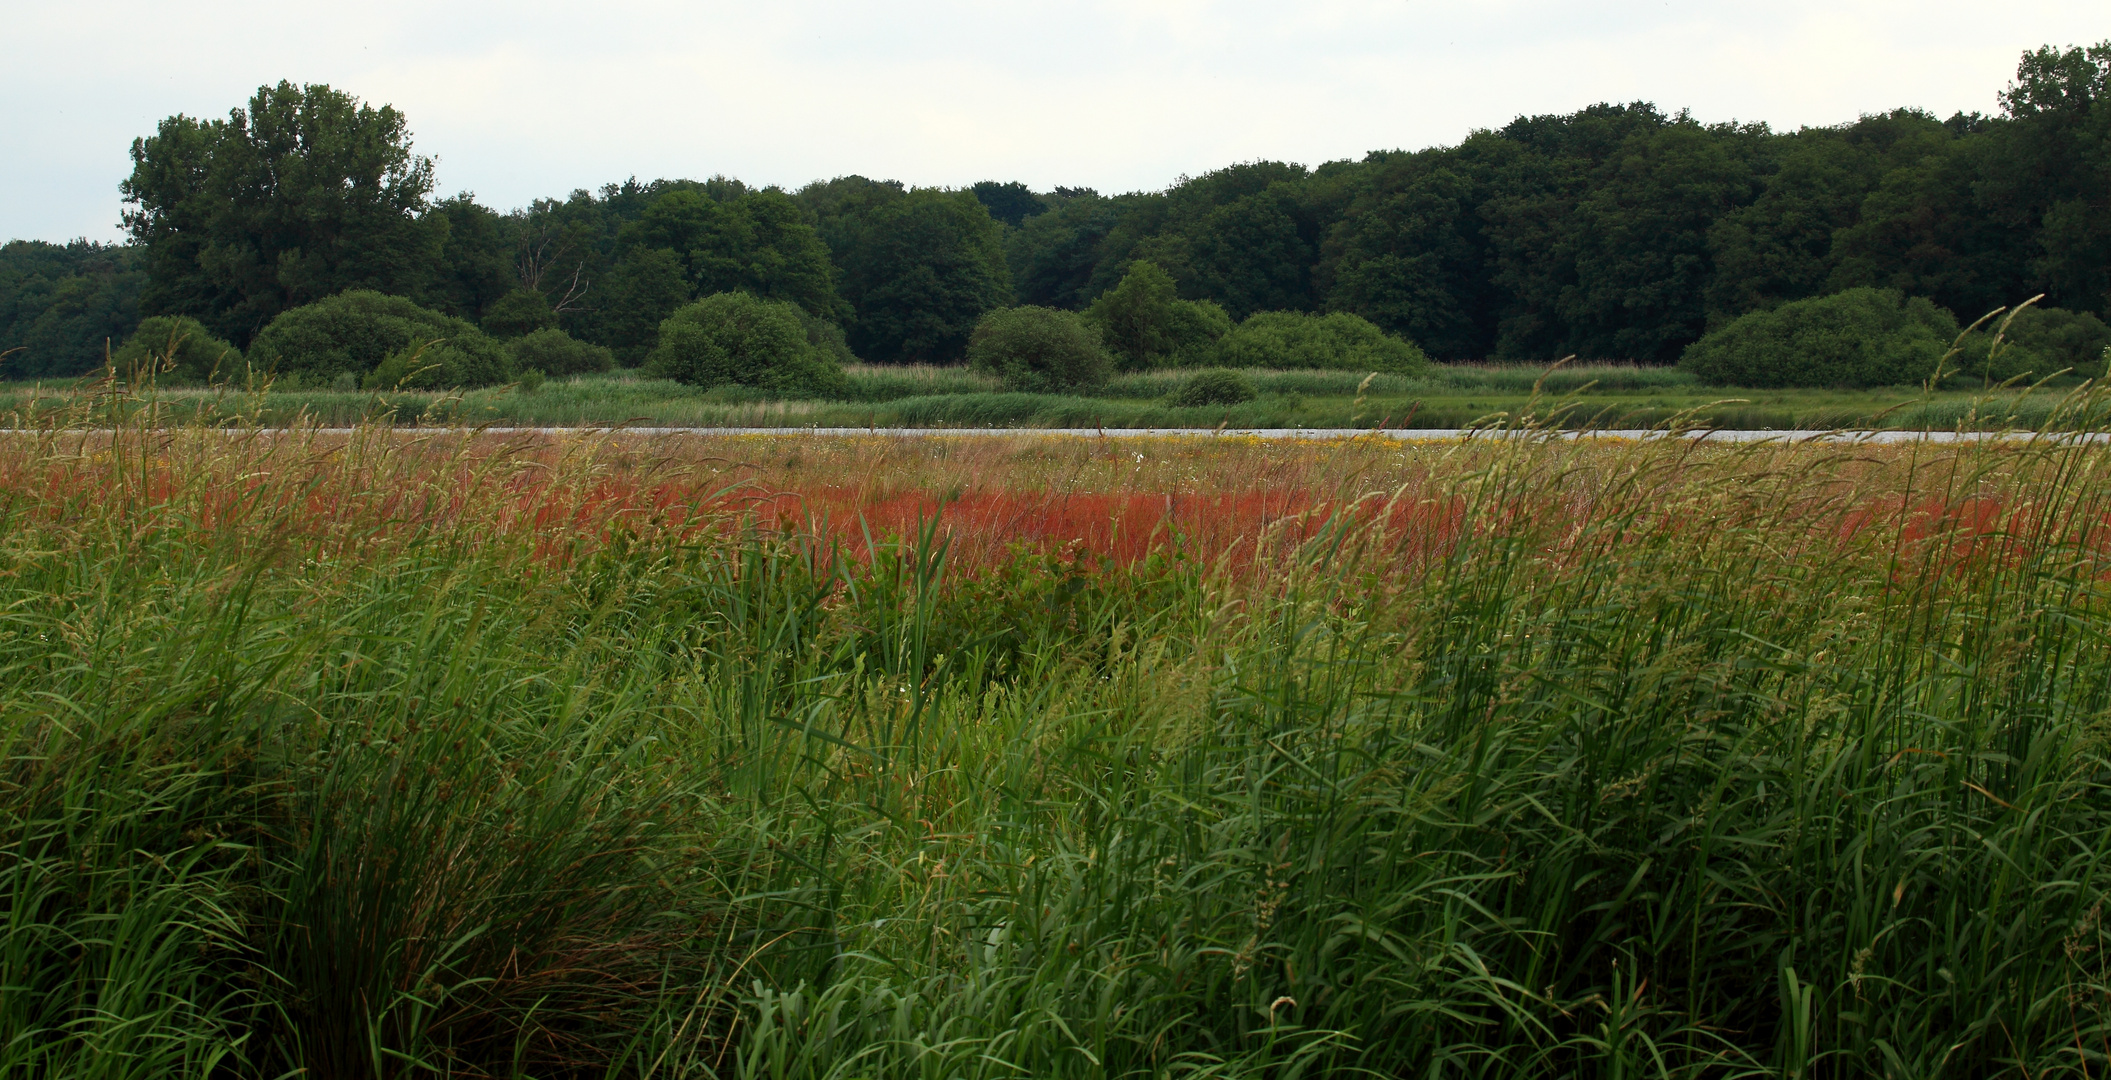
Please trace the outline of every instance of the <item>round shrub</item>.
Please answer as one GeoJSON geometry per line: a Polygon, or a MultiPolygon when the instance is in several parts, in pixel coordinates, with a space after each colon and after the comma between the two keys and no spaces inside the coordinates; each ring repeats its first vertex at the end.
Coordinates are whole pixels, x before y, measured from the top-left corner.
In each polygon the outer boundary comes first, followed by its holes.
{"type": "Polygon", "coordinates": [[[510,343],[515,370],[519,372],[533,370],[550,377],[561,377],[607,370],[614,366],[613,354],[609,349],[573,338],[561,330],[552,328],[532,331],[510,343]]]}
{"type": "Polygon", "coordinates": [[[1253,400],[1257,397],[1257,391],[1252,382],[1243,374],[1229,369],[1215,368],[1197,371],[1183,380],[1171,397],[1171,405],[1184,407],[1231,405],[1253,400]]]}
{"type": "Polygon", "coordinates": [[[1347,313],[1316,314],[1280,311],[1253,314],[1218,341],[1215,356],[1221,364],[1238,367],[1352,370],[1393,374],[1416,374],[1426,369],[1428,357],[1413,343],[1391,335],[1362,317],[1347,313]]]}
{"type": "Polygon", "coordinates": [[[812,343],[796,304],[762,299],[742,291],[710,295],[678,310],[659,325],[659,342],[646,361],[649,372],[694,386],[745,385],[797,396],[838,396],[848,388],[841,367],[812,343]]]}
{"type": "MultiPolygon", "coordinates": [[[[407,299],[368,290],[355,290],[281,313],[253,340],[247,357],[253,366],[297,377],[307,384],[328,384],[345,375],[360,379],[374,374],[384,361],[402,353],[406,372],[412,368],[408,358],[423,351],[415,366],[431,369],[413,380],[416,386],[480,386],[510,381],[512,364],[503,346],[466,321],[426,309],[407,299]]],[[[389,387],[401,383],[377,378],[370,380],[389,387]]]]}
{"type": "Polygon", "coordinates": [[[2092,313],[2032,306],[2015,313],[2008,323],[2000,353],[1992,354],[1994,333],[2001,329],[2001,318],[1992,319],[1962,340],[1955,360],[1960,376],[2001,382],[2014,377],[2041,378],[2066,369],[2079,376],[2097,378],[2105,375],[2106,350],[2111,348],[2111,328],[2092,313]]]}
{"type": "Polygon", "coordinates": [[[1077,313],[1036,306],[1021,306],[991,312],[981,317],[970,338],[967,354],[972,368],[1001,378],[1007,389],[1035,393],[1055,393],[1096,389],[1104,385],[1112,373],[1113,359],[1102,345],[1098,331],[1077,313]]]}
{"type": "Polygon", "coordinates": [[[533,289],[519,288],[508,293],[492,303],[481,320],[483,329],[488,333],[501,339],[513,339],[541,330],[557,327],[557,317],[542,292],[533,289]]]}
{"type": "Polygon", "coordinates": [[[1169,310],[1168,329],[1173,345],[1170,362],[1173,366],[1192,367],[1209,363],[1216,357],[1218,344],[1234,327],[1234,322],[1221,306],[1214,301],[1204,299],[1197,301],[1174,301],[1169,310]]]}
{"type": "Polygon", "coordinates": [[[176,382],[237,381],[245,374],[241,353],[231,344],[214,336],[197,320],[188,316],[154,316],[144,320],[129,338],[111,355],[114,365],[122,373],[151,366],[158,375],[176,382]]]}
{"type": "Polygon", "coordinates": [[[1924,298],[1908,298],[1894,289],[1858,288],[1827,296],[1790,302],[1772,310],[1747,313],[1686,348],[1679,365],[1711,383],[1759,388],[1887,386],[1926,381],[1956,336],[1958,328],[1950,314],[1924,298]]]}

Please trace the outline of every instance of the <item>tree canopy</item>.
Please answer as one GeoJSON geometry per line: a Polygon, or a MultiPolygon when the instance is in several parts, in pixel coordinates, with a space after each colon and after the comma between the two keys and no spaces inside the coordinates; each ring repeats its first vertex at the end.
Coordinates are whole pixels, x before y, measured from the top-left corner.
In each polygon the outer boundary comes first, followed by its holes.
{"type": "Polygon", "coordinates": [[[225,120],[202,121],[179,115],[163,121],[154,135],[133,141],[133,172],[120,188],[129,207],[123,222],[148,255],[149,282],[141,301],[144,313],[192,315],[238,345],[245,343],[279,312],[353,288],[408,294],[416,290],[439,253],[441,234],[424,219],[434,175],[431,159],[413,154],[406,118],[391,107],[374,108],[328,86],[281,83],[260,90],[225,120]]]}
{"type": "MultiPolygon", "coordinates": [[[[699,297],[732,291],[793,303],[868,362],[958,362],[981,315],[1014,303],[1076,311],[1132,299],[1123,280],[1139,263],[1158,268],[1149,303],[1216,305],[1173,309],[1196,327],[1273,311],[1352,314],[1441,358],[1549,361],[1565,355],[1670,363],[1704,335],[1749,313],[1862,287],[1927,298],[1962,321],[2042,292],[2047,307],[2111,318],[2111,43],[2027,52],[1990,115],[1937,116],[1907,107],[1830,126],[1778,132],[1762,124],[1713,124],[1643,102],[1597,104],[1572,113],[1525,116],[1447,146],[1315,165],[1253,160],[1182,179],[1159,191],[1104,195],[1090,188],[988,180],[948,191],[851,174],[784,191],[729,178],[625,180],[500,211],[465,193],[435,199],[433,162],[414,151],[408,118],[326,86],[268,85],[221,120],[172,116],[136,142],[122,194],[130,245],[11,243],[0,249],[0,353],[0,374],[20,378],[88,372],[146,316],[187,316],[243,350],[281,312],[351,290],[372,290],[508,334],[554,326],[633,365],[646,359],[667,316],[699,297]]],[[[1108,323],[1109,342],[1129,366],[1166,353],[1108,323]]]]}

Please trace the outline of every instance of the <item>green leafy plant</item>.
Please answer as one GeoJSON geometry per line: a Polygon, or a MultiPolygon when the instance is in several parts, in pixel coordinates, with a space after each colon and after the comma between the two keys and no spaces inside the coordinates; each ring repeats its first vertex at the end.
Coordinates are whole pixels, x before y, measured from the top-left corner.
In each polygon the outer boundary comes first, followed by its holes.
{"type": "Polygon", "coordinates": [[[1966,380],[1999,382],[2018,377],[2041,378],[2063,370],[2088,379],[2101,377],[2105,372],[2104,352],[2111,347],[2111,327],[2091,313],[2031,305],[2016,311],[2011,319],[1993,318],[1958,341],[1957,375],[1966,380]],[[1995,333],[2001,334],[2000,346],[1995,348],[1995,333]]]}
{"type": "Polygon", "coordinates": [[[1346,313],[1313,314],[1301,312],[1277,311],[1253,314],[1217,342],[1216,361],[1229,367],[1295,369],[1300,368],[1345,370],[1394,374],[1416,374],[1428,367],[1427,357],[1413,343],[1388,334],[1360,316],[1346,313]]]}
{"type": "Polygon", "coordinates": [[[500,340],[516,339],[538,331],[557,328],[558,320],[547,299],[539,290],[520,288],[506,293],[487,308],[481,320],[483,330],[500,340]]]}
{"type": "Polygon", "coordinates": [[[394,385],[403,375],[391,379],[374,374],[385,360],[402,355],[399,370],[407,371],[408,356],[438,341],[445,345],[422,359],[421,366],[430,368],[427,385],[471,387],[507,382],[512,376],[511,360],[503,346],[467,322],[426,309],[405,298],[357,289],[284,312],[259,334],[246,355],[253,366],[325,385],[344,373],[378,385],[394,385]]]}
{"type": "Polygon", "coordinates": [[[1216,368],[1199,370],[1186,377],[1170,396],[1169,403],[1178,407],[1229,405],[1254,400],[1258,395],[1253,382],[1242,373],[1228,369],[1216,368]]]}
{"type": "Polygon", "coordinates": [[[1095,328],[1075,313],[1034,306],[1022,306],[991,312],[976,325],[967,350],[971,368],[999,378],[1008,389],[1032,393],[1051,393],[1093,390],[1105,384],[1114,366],[1095,328]]]}
{"type": "Polygon", "coordinates": [[[547,376],[560,378],[612,369],[615,360],[609,349],[575,339],[561,330],[552,328],[532,331],[510,343],[509,347],[516,370],[534,369],[547,376]]]}
{"type": "Polygon", "coordinates": [[[743,292],[714,294],[678,310],[661,324],[658,344],[646,364],[650,373],[695,386],[742,385],[802,396],[842,395],[848,387],[837,361],[814,345],[799,309],[789,302],[765,300],[743,292]]]}
{"type": "Polygon", "coordinates": [[[180,383],[240,381],[248,372],[240,351],[231,344],[212,335],[200,322],[187,316],[154,316],[143,320],[137,330],[110,356],[119,372],[140,371],[180,383]]]}
{"type": "Polygon", "coordinates": [[[1771,310],[1746,314],[1687,347],[1679,365],[1711,383],[1758,387],[1859,387],[1909,384],[1929,380],[1959,331],[1954,318],[1929,300],[1886,289],[1858,288],[1822,297],[1789,302],[1771,310]]]}

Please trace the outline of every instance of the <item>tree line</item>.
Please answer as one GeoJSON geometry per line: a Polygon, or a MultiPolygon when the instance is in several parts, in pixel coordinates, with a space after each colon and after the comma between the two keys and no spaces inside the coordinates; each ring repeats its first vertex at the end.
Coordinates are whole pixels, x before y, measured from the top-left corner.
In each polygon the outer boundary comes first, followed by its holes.
{"type": "Polygon", "coordinates": [[[1270,311],[1353,313],[1443,359],[1549,360],[1566,355],[1668,364],[1706,331],[1789,302],[1872,286],[1926,299],[1964,319],[2041,292],[2047,306],[2111,315],[2111,45],[2026,52],[1994,115],[1897,110],[1836,126],[1777,132],[1762,124],[1708,124],[1640,102],[1522,118],[1451,146],[1324,163],[1243,162],[1154,191],[1106,196],[1086,187],[1035,191],[1016,181],[940,190],[850,175],[788,191],[729,179],[624,181],[502,212],[466,193],[435,199],[433,162],[413,152],[407,117],[325,86],[271,85],[222,120],[172,116],[132,146],[133,173],[122,183],[126,244],[9,242],[0,255],[0,375],[66,376],[89,370],[145,316],[185,315],[244,349],[281,312],[351,290],[375,290],[484,327],[557,328],[635,365],[654,349],[662,320],[696,298],[734,290],[789,304],[840,329],[850,352],[872,363],[960,362],[984,313],[1016,304],[1079,311],[1113,290],[1139,261],[1164,269],[1180,299],[1213,302],[1234,320],[1270,311]]]}

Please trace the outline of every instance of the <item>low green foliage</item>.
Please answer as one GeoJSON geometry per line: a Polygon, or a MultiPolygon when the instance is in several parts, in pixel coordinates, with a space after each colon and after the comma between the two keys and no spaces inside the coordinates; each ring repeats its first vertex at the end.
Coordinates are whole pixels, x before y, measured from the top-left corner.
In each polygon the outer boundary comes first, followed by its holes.
{"type": "Polygon", "coordinates": [[[1959,330],[1950,314],[1922,297],[1906,297],[1894,289],[1856,288],[1828,296],[1790,302],[1768,311],[1750,312],[1686,348],[1679,366],[1714,384],[1759,387],[1858,387],[1900,385],[1929,381],[1959,330]]]}
{"type": "Polygon", "coordinates": [[[1428,359],[1414,344],[1386,333],[1360,316],[1340,312],[1321,315],[1300,312],[1274,311],[1253,314],[1224,336],[1214,351],[1218,362],[1228,367],[1322,369],[1413,375],[1427,369],[1428,359]]]}
{"type": "Polygon", "coordinates": [[[1032,393],[1091,391],[1105,384],[1114,366],[1097,329],[1077,314],[1044,307],[1024,306],[993,311],[978,322],[968,345],[967,356],[972,369],[999,378],[1008,389],[1032,393]]]}
{"type": "Polygon", "coordinates": [[[2042,378],[2065,370],[2086,378],[2102,378],[2111,344],[2111,327],[2091,313],[2033,306],[2021,308],[2011,319],[1994,318],[1960,340],[1956,361],[1959,377],[2000,383],[2011,378],[2042,378]],[[2003,338],[1998,349],[1994,346],[1996,332],[2003,338]]]}
{"type": "Polygon", "coordinates": [[[1085,311],[1086,318],[1098,327],[1121,372],[1132,372],[1167,366],[1186,366],[1207,361],[1217,341],[1232,329],[1232,321],[1217,302],[1181,300],[1174,279],[1149,259],[1131,262],[1118,285],[1099,296],[1085,311]]]}
{"type": "Polygon", "coordinates": [[[239,350],[229,343],[215,337],[198,321],[186,316],[155,316],[142,321],[139,327],[109,358],[119,372],[146,371],[173,383],[201,383],[212,381],[239,381],[248,372],[239,350]]]}
{"type": "Polygon", "coordinates": [[[550,377],[564,377],[609,370],[614,367],[614,357],[609,349],[574,339],[561,330],[552,328],[532,331],[509,344],[516,371],[534,370],[550,377]]]}
{"type": "Polygon", "coordinates": [[[756,387],[792,396],[824,396],[841,393],[845,383],[835,360],[813,344],[799,309],[788,301],[765,300],[744,292],[716,293],[678,310],[661,324],[658,343],[647,363],[649,373],[694,386],[709,387],[726,384],[756,387]]]}
{"type": "Polygon", "coordinates": [[[1259,395],[1252,382],[1240,372],[1218,368],[1197,371],[1185,378],[1170,396],[1170,404],[1181,407],[1190,407],[1237,404],[1252,400],[1259,395]]]}
{"type": "Polygon", "coordinates": [[[492,336],[504,340],[519,338],[537,331],[556,328],[559,320],[545,296],[539,290],[519,288],[506,293],[487,308],[481,320],[483,329],[492,336]]]}
{"type": "Polygon", "coordinates": [[[396,386],[409,376],[413,385],[472,387],[507,382],[513,371],[504,347],[468,322],[425,309],[405,298],[356,289],[279,314],[257,337],[246,355],[252,366],[304,385],[331,385],[341,377],[382,386],[396,386]],[[377,373],[385,360],[397,360],[390,374],[377,373]],[[431,369],[423,374],[414,374],[418,367],[431,369]]]}

